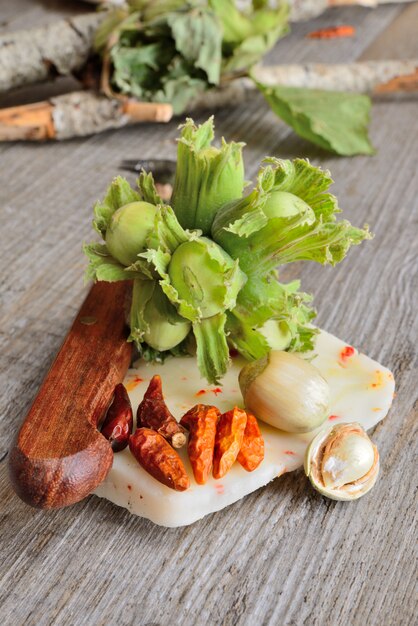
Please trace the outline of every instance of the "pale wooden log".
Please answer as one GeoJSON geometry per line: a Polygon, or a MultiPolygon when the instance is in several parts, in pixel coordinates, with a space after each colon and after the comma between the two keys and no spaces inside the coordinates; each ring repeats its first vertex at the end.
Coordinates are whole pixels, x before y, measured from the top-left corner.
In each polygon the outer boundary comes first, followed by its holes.
{"type": "Polygon", "coordinates": [[[255,78],[262,83],[269,86],[282,85],[292,87],[304,87],[314,89],[321,89],[337,91],[358,92],[371,94],[380,86],[401,76],[414,75],[418,70],[418,58],[408,60],[397,60],[369,61],[347,64],[315,64],[279,66],[258,66],[254,71],[255,78]]]}
{"type": "Polygon", "coordinates": [[[4,92],[17,87],[38,82],[46,81],[57,75],[68,75],[81,68],[90,56],[94,33],[103,18],[101,13],[88,13],[68,19],[60,20],[42,27],[9,33],[0,36],[0,92],[4,92]]]}
{"type": "Polygon", "coordinates": [[[48,101],[0,110],[0,141],[55,139],[59,140],[96,134],[110,129],[117,128],[139,122],[168,122],[172,116],[172,109],[171,104],[138,102],[127,98],[109,98],[95,92],[79,91],[52,98],[48,101]]]}
{"type": "MultiPolygon", "coordinates": [[[[347,64],[318,64],[263,66],[256,67],[253,72],[254,77],[262,83],[272,87],[279,86],[298,87],[370,94],[385,92],[390,93],[409,91],[413,91],[416,85],[418,66],[418,60],[413,59],[402,61],[369,61],[347,64]]],[[[196,98],[188,107],[188,111],[222,108],[226,106],[237,105],[255,96],[259,92],[253,80],[247,77],[242,77],[227,82],[221,88],[208,91],[196,98]]]]}

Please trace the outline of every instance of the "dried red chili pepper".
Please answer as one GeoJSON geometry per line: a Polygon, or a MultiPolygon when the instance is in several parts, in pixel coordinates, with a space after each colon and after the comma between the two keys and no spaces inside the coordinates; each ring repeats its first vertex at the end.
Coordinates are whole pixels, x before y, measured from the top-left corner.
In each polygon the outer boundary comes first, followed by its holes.
{"type": "Polygon", "coordinates": [[[202,485],[206,483],[212,469],[216,431],[216,428],[220,413],[216,407],[202,404],[198,404],[188,411],[179,422],[189,430],[188,453],[194,476],[197,483],[202,485]]]}
{"type": "Polygon", "coordinates": [[[264,440],[255,416],[247,412],[247,421],[244,433],[243,441],[238,455],[237,460],[245,470],[250,472],[255,470],[260,464],[264,458],[264,440]]]}
{"type": "Polygon", "coordinates": [[[135,432],[129,439],[129,447],[133,455],[141,466],[158,481],[177,491],[183,491],[189,488],[190,484],[189,478],[183,463],[179,455],[170,445],[163,436],[154,430],[147,428],[139,428],[135,432]]]}
{"type": "Polygon", "coordinates": [[[317,30],[309,33],[306,37],[313,39],[330,39],[337,38],[350,37],[354,36],[356,31],[354,27],[350,25],[338,25],[340,26],[331,27],[317,30]]]}
{"type": "Polygon", "coordinates": [[[120,451],[127,447],[129,438],[133,427],[133,413],[131,403],[126,389],[122,383],[115,386],[113,399],[101,427],[101,432],[106,439],[108,439],[114,452],[120,451]]]}
{"type": "Polygon", "coordinates": [[[243,410],[236,407],[234,409],[221,415],[218,423],[215,442],[213,465],[213,477],[217,479],[221,478],[229,471],[236,459],[240,450],[242,443],[247,420],[247,413],[243,410]]]}
{"type": "Polygon", "coordinates": [[[186,441],[185,429],[179,424],[166,405],[162,392],[162,383],[159,375],[154,375],[149,384],[142,401],[138,406],[137,415],[137,427],[144,427],[154,429],[159,433],[176,448],[182,447],[186,441]]]}

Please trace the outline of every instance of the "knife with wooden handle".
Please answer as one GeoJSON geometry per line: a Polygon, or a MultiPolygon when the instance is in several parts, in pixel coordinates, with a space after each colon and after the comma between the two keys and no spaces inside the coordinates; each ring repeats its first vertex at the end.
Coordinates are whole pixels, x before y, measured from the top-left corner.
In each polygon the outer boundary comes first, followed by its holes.
{"type": "Polygon", "coordinates": [[[130,364],[132,347],[126,340],[127,336],[124,311],[125,298],[130,287],[129,283],[99,283],[93,286],[86,298],[52,366],[47,375],[11,448],[9,463],[10,477],[15,490],[22,500],[37,508],[57,508],[72,504],[84,498],[105,478],[112,465],[113,453],[110,444],[96,429],[111,402],[115,386],[122,381],[130,364]]]}

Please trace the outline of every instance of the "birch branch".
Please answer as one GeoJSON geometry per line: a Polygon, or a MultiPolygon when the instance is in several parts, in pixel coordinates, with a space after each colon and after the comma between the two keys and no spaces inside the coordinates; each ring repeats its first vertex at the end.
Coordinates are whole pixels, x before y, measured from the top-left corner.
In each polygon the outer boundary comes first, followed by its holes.
{"type": "MultiPolygon", "coordinates": [[[[272,87],[282,86],[372,94],[381,93],[392,93],[418,90],[418,59],[399,61],[373,61],[331,65],[319,64],[264,66],[259,66],[254,69],[253,74],[257,81],[272,87]]],[[[219,109],[232,104],[237,105],[253,97],[259,93],[255,84],[252,79],[246,77],[233,80],[220,88],[209,90],[192,101],[188,108],[189,112],[204,109],[219,109]]]]}
{"type": "Polygon", "coordinates": [[[409,60],[400,60],[368,61],[345,64],[322,64],[259,66],[253,72],[256,80],[268,86],[280,85],[294,87],[373,94],[377,86],[384,84],[393,79],[401,76],[413,74],[418,70],[418,58],[409,60]]]}
{"type": "Polygon", "coordinates": [[[0,36],[0,92],[4,92],[17,87],[29,84],[46,81],[57,75],[69,75],[83,66],[91,53],[92,43],[95,32],[103,18],[103,14],[95,13],[89,13],[68,19],[58,21],[42,27],[14,32],[0,36]]]}
{"type": "Polygon", "coordinates": [[[168,122],[172,116],[172,108],[170,104],[154,103],[145,103],[127,99],[111,99],[93,92],[82,91],[51,98],[50,100],[29,105],[0,109],[0,141],[31,140],[37,141],[48,139],[60,140],[100,133],[106,130],[118,128],[138,122],[168,122]]]}

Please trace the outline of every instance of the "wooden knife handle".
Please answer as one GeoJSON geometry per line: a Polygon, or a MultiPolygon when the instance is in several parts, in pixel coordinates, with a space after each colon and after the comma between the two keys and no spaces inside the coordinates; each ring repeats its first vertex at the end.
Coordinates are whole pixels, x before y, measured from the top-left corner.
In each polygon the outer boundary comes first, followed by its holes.
{"type": "Polygon", "coordinates": [[[56,508],[66,506],[83,499],[105,478],[112,464],[113,453],[110,445],[97,429],[97,425],[110,403],[115,385],[123,380],[131,361],[131,344],[127,343],[127,330],[125,325],[124,304],[130,284],[125,282],[115,283],[99,283],[92,287],[40,389],[26,418],[11,448],[9,463],[10,477],[15,490],[23,501],[38,508],[56,508]]]}

